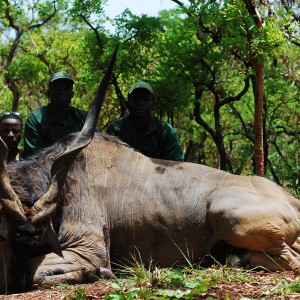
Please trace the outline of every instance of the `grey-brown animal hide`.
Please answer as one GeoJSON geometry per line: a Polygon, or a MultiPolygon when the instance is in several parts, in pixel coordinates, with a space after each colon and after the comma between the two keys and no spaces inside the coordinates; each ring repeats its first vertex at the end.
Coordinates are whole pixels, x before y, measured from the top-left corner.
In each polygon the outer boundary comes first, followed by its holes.
{"type": "MultiPolygon", "coordinates": [[[[93,280],[95,275],[112,276],[110,256],[121,261],[141,259],[145,264],[152,260],[154,264],[165,266],[185,263],[185,256],[193,262],[198,262],[220,241],[224,241],[230,245],[247,250],[243,257],[251,267],[261,266],[271,270],[298,270],[300,266],[298,247],[300,205],[299,200],[293,197],[276,184],[262,177],[250,176],[237,176],[212,168],[197,164],[167,161],[148,158],[113,138],[97,133],[92,143],[79,154],[71,166],[61,196],[61,201],[52,219],[62,250],[63,257],[50,253],[40,256],[37,249],[41,247],[38,242],[26,252],[35,253],[25,267],[27,284],[51,285],[60,282],[78,283],[93,280]]],[[[9,167],[10,180],[14,189],[23,203],[31,204],[44,193],[49,182],[51,162],[64,151],[71,136],[40,153],[31,159],[9,167]]],[[[19,244],[15,242],[13,251],[15,254],[19,244]]],[[[0,251],[2,256],[6,248],[2,247],[0,251]]],[[[45,245],[41,252],[48,251],[45,245]]],[[[11,247],[6,241],[5,247],[11,247]]]]}

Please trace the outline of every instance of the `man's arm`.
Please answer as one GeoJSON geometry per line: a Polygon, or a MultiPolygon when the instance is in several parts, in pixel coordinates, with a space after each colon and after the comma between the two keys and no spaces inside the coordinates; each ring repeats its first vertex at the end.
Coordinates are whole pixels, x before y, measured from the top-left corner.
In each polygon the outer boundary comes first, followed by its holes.
{"type": "Polygon", "coordinates": [[[163,136],[162,138],[163,144],[161,145],[162,159],[177,161],[183,161],[184,159],[184,154],[177,134],[174,128],[170,125],[166,123],[165,122],[165,126],[163,126],[163,136]]]}
{"type": "Polygon", "coordinates": [[[34,114],[30,113],[26,121],[24,133],[24,151],[22,156],[25,158],[33,154],[35,151],[46,147],[38,131],[38,126],[39,124],[34,115],[34,114]]]}
{"type": "Polygon", "coordinates": [[[110,122],[105,131],[105,133],[109,134],[110,135],[117,136],[115,137],[121,138],[121,124],[120,120],[115,120],[111,122],[110,122]]]}
{"type": "Polygon", "coordinates": [[[114,127],[112,123],[110,123],[106,129],[105,131],[106,133],[111,135],[115,135],[115,132],[114,127]]]}

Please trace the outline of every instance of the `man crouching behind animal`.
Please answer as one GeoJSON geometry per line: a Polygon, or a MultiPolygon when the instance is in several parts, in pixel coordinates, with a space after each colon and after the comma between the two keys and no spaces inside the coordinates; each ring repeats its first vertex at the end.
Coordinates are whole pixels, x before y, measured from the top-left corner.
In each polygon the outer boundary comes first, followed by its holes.
{"type": "Polygon", "coordinates": [[[17,161],[20,159],[21,153],[20,149],[18,147],[22,137],[22,120],[21,115],[20,113],[16,111],[12,112],[6,112],[8,111],[4,112],[0,115],[0,135],[3,140],[8,148],[8,156],[7,161],[9,162],[13,161],[17,161]]]}

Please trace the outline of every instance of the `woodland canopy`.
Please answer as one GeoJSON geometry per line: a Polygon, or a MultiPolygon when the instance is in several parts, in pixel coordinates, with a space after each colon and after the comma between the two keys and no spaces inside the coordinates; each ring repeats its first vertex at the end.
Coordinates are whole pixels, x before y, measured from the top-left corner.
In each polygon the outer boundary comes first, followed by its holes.
{"type": "Polygon", "coordinates": [[[121,43],[117,62],[98,124],[99,130],[104,130],[110,121],[127,113],[126,106],[127,91],[131,84],[139,80],[148,81],[153,86],[156,96],[155,114],[175,127],[184,149],[185,161],[204,164],[236,174],[257,174],[264,175],[299,194],[300,184],[300,145],[299,141],[300,123],[300,0],[191,0],[183,2],[171,0],[178,5],[175,9],[161,11],[157,18],[143,14],[137,17],[128,9],[111,21],[104,13],[105,0],[1,0],[0,5],[0,111],[21,111],[24,122],[29,112],[47,103],[46,91],[50,75],[60,69],[70,73],[75,81],[75,95],[72,105],[87,109],[106,67],[109,57],[117,42],[121,43]],[[107,30],[103,24],[109,20],[116,28],[114,33],[107,30]],[[256,106],[262,99],[261,123],[254,122],[260,116],[256,106]],[[258,144],[254,132],[262,132],[261,139],[263,143],[258,144]],[[257,157],[255,147],[263,153],[263,159],[257,157]],[[259,159],[263,163],[259,173],[256,163],[259,159]]]}

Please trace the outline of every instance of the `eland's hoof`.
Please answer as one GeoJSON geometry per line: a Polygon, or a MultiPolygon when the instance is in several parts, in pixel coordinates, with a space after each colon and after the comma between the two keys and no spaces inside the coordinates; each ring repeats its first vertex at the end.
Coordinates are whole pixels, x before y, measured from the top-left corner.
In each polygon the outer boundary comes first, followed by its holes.
{"type": "Polygon", "coordinates": [[[101,267],[99,268],[100,274],[100,276],[105,279],[110,279],[115,277],[111,270],[110,270],[106,268],[101,267]]]}

